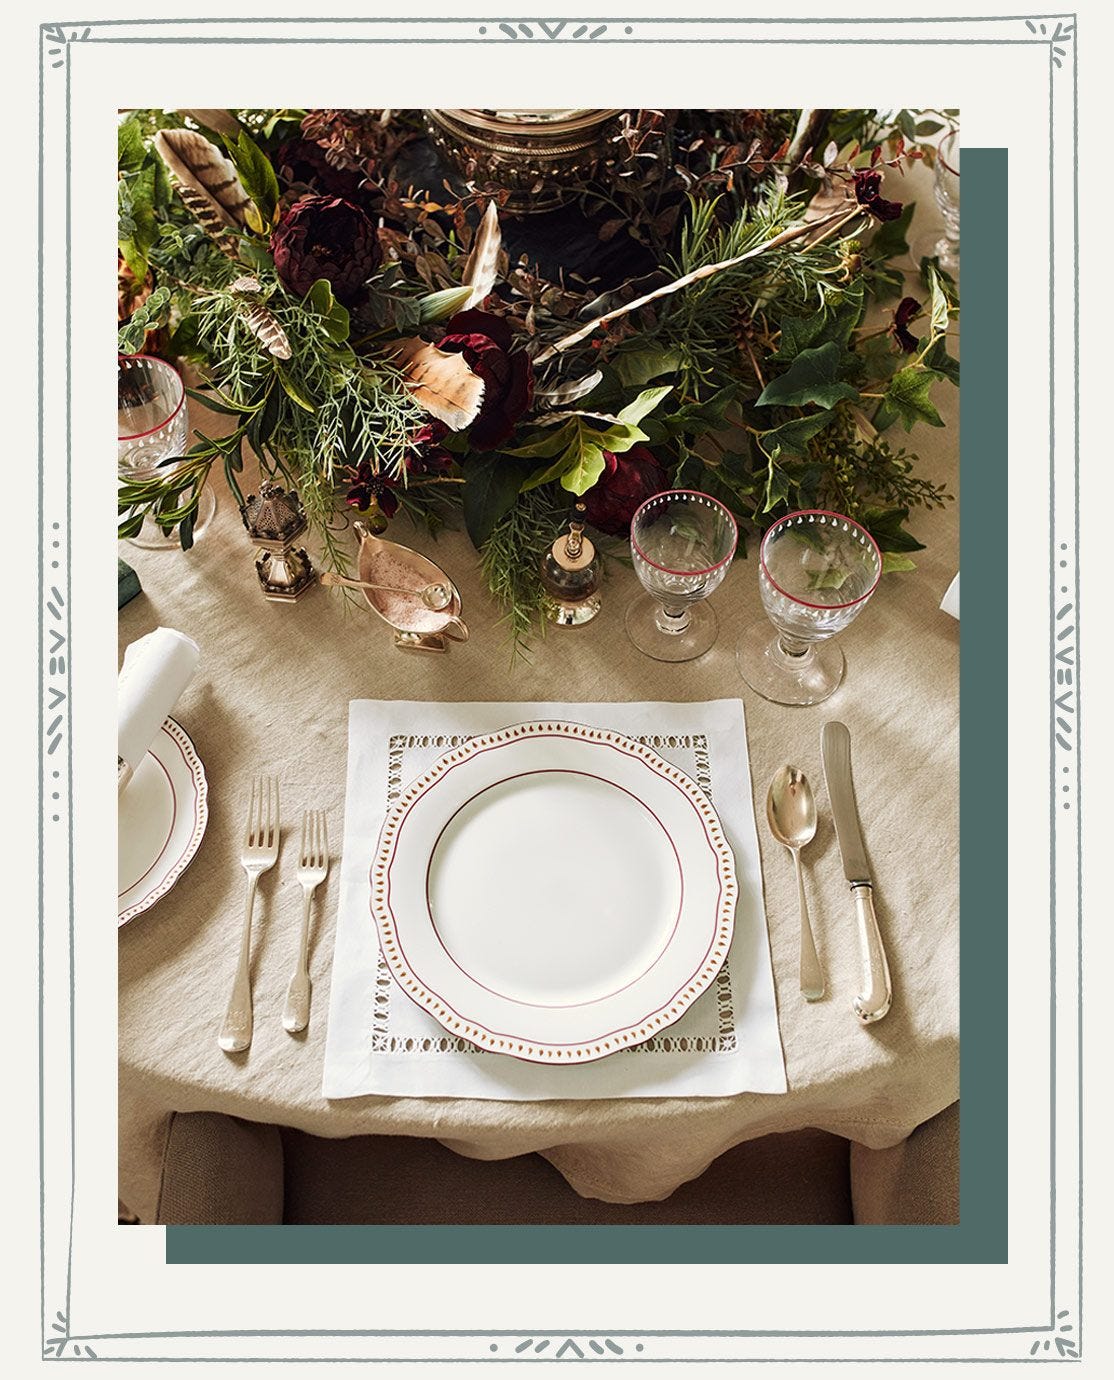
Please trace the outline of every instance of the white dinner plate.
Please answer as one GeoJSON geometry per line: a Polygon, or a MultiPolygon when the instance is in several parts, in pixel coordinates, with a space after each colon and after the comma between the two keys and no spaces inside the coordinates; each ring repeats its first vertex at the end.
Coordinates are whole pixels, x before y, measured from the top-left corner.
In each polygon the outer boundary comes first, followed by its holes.
{"type": "Polygon", "coordinates": [[[385,821],[371,870],[371,905],[384,957],[401,988],[451,1032],[491,1051],[546,1064],[587,1062],[641,1042],[676,1020],[710,984],[727,956],[737,895],[734,859],[712,805],[695,783],[648,748],[619,734],[568,722],[520,724],[473,740],[449,753],[407,788],[385,821]]]}
{"type": "Polygon", "coordinates": [[[207,784],[203,766],[187,733],[175,720],[167,718],[118,802],[118,926],[147,909],[171,889],[196,854],[207,824],[207,784]]]}

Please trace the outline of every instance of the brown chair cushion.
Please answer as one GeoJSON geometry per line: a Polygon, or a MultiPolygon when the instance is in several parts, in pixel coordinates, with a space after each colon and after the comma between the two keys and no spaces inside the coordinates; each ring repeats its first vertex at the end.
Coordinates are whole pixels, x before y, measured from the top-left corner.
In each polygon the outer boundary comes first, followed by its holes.
{"type": "Polygon", "coordinates": [[[387,1136],[328,1140],[284,1128],[285,1222],[300,1224],[763,1224],[852,1223],[847,1141],[816,1129],[770,1136],[744,1143],[724,1153],[697,1179],[680,1187],[666,1201],[620,1206],[580,1197],[548,1162],[534,1154],[494,1162],[461,1157],[432,1140],[387,1136]]]}
{"type": "Polygon", "coordinates": [[[903,1143],[878,1151],[856,1143],[851,1145],[850,1168],[855,1220],[857,1224],[888,1225],[951,1225],[959,1223],[959,1105],[958,1101],[918,1127],[903,1143]]]}
{"type": "Polygon", "coordinates": [[[283,1148],[278,1127],[245,1121],[218,1113],[175,1113],[171,1120],[164,1158],[156,1222],[168,1225],[277,1225],[283,1222],[283,1148]]]}

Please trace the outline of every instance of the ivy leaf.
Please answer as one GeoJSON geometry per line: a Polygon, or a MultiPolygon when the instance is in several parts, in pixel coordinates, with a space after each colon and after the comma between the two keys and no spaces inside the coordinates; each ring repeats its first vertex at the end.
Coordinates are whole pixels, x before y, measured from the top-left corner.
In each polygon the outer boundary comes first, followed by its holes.
{"type": "Polygon", "coordinates": [[[480,461],[466,461],[462,466],[465,480],[462,501],[465,526],[474,545],[478,550],[487,542],[500,519],[512,508],[519,494],[523,480],[521,469],[498,455],[480,461]]]}
{"type": "Polygon", "coordinates": [[[678,351],[652,347],[620,351],[612,361],[615,372],[623,386],[641,386],[662,375],[675,373],[681,366],[681,357],[678,351]]]}
{"type": "Polygon", "coordinates": [[[665,385],[644,390],[632,401],[619,411],[618,418],[622,423],[636,424],[644,417],[655,410],[660,402],[672,391],[672,385],[665,385]]]}
{"type": "Polygon", "coordinates": [[[825,311],[802,317],[785,317],[780,321],[779,350],[769,357],[772,361],[791,363],[803,349],[833,341],[846,346],[854,329],[859,323],[864,309],[864,296],[861,283],[856,283],[845,291],[841,300],[825,311]]]}
{"type": "Polygon", "coordinates": [[[906,556],[885,550],[882,555],[881,573],[909,571],[917,569],[915,563],[906,556]]]}
{"type": "Polygon", "coordinates": [[[818,347],[803,350],[784,374],[769,383],[757,400],[757,404],[766,406],[783,405],[802,406],[812,402],[828,410],[842,399],[858,399],[858,393],[853,387],[838,378],[844,352],[836,342],[830,341],[818,347]]]}
{"type": "Polygon", "coordinates": [[[768,512],[788,498],[790,487],[790,477],[776,462],[776,456],[769,465],[765,490],[763,511],[768,512]]]}
{"type": "Polygon", "coordinates": [[[883,552],[907,552],[925,549],[923,545],[904,529],[903,525],[910,515],[907,506],[888,509],[869,507],[861,515],[861,521],[870,532],[883,552]]]}
{"type": "Polygon", "coordinates": [[[909,229],[916,203],[907,202],[899,218],[892,221],[880,223],[874,233],[869,246],[872,257],[889,260],[909,251],[906,234],[909,229]]]}
{"type": "Polygon", "coordinates": [[[765,451],[767,443],[777,446],[784,452],[798,456],[803,455],[805,443],[820,432],[833,420],[835,413],[831,409],[793,420],[761,434],[760,441],[765,451]]]}
{"type": "Polygon", "coordinates": [[[939,338],[928,347],[927,351],[922,357],[922,363],[929,369],[948,379],[954,385],[959,386],[960,378],[960,362],[947,353],[945,339],[939,338]]]}
{"type": "Polygon", "coordinates": [[[922,420],[933,426],[941,427],[945,424],[928,396],[937,375],[929,369],[910,367],[897,372],[890,381],[874,419],[875,426],[882,431],[899,419],[906,431],[911,431],[913,425],[922,420]]]}

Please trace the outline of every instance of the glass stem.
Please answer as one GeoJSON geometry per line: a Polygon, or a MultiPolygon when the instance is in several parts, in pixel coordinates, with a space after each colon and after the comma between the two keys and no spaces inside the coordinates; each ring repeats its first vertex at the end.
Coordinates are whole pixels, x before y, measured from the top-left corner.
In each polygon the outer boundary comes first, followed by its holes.
{"type": "Polygon", "coordinates": [[[690,624],[690,617],[689,606],[685,604],[670,606],[663,603],[657,608],[655,621],[659,631],[669,635],[678,635],[687,631],[690,624]]]}
{"type": "Polygon", "coordinates": [[[780,633],[776,643],[778,650],[783,657],[795,664],[799,665],[811,658],[813,650],[812,643],[780,633]]]}

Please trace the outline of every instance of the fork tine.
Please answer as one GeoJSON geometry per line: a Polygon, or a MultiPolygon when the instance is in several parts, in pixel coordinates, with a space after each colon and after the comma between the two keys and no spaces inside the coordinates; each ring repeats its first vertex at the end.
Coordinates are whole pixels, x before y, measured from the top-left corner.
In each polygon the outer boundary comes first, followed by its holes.
{"type": "Polygon", "coordinates": [[[319,865],[323,866],[327,865],[328,855],[327,829],[326,826],[327,817],[325,811],[319,811],[320,833],[319,865]]]}
{"type": "Polygon", "coordinates": [[[253,842],[253,826],[255,815],[258,784],[258,778],[252,779],[247,823],[244,840],[244,848],[251,847],[253,842]]]}
{"type": "Polygon", "coordinates": [[[268,822],[267,847],[274,847],[277,841],[278,821],[279,817],[278,802],[278,782],[276,777],[271,777],[269,781],[270,789],[268,799],[268,822]]]}
{"type": "Polygon", "coordinates": [[[308,837],[310,821],[310,811],[303,812],[301,840],[301,845],[299,859],[299,865],[303,867],[307,865],[307,853],[308,837]]]}

